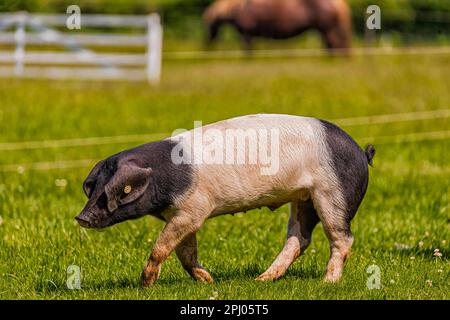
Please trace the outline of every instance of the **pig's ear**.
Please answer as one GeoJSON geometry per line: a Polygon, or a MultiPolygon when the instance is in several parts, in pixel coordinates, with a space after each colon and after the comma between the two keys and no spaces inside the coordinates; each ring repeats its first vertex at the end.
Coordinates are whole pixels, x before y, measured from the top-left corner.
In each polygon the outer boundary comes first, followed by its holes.
{"type": "Polygon", "coordinates": [[[110,181],[105,187],[105,191],[107,198],[107,203],[108,211],[112,213],[114,211],[121,205],[127,204],[139,198],[146,190],[150,182],[150,177],[152,170],[151,168],[143,168],[133,165],[125,165],[120,167],[110,181]]]}
{"type": "Polygon", "coordinates": [[[99,174],[101,168],[105,161],[103,160],[99,162],[98,162],[91,171],[86,179],[83,184],[83,189],[85,194],[88,198],[91,196],[92,192],[95,187],[96,181],[99,174]]]}

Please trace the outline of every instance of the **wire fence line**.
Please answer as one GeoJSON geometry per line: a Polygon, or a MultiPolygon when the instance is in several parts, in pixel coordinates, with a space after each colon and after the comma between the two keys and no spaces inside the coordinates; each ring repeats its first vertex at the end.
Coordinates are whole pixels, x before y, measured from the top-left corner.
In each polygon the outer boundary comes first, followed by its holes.
{"type": "Polygon", "coordinates": [[[359,117],[346,118],[331,120],[342,126],[351,126],[364,125],[381,124],[397,122],[402,122],[424,120],[429,120],[442,118],[446,118],[450,117],[450,109],[436,109],[438,110],[423,111],[403,113],[389,114],[369,116],[359,117]]]}
{"type": "MultiPolygon", "coordinates": [[[[251,51],[250,55],[242,50],[230,50],[190,51],[167,51],[162,54],[164,60],[215,59],[239,59],[251,57],[256,58],[285,58],[308,57],[314,57],[329,56],[331,51],[318,48],[316,49],[259,49],[251,51]]],[[[435,55],[450,54],[450,46],[428,46],[424,47],[404,47],[400,48],[396,47],[356,47],[351,49],[351,55],[356,56],[398,55],[435,55]]],[[[335,49],[331,53],[339,54],[343,50],[335,49]]]]}
{"type": "MultiPolygon", "coordinates": [[[[0,172],[3,173],[13,172],[22,174],[26,171],[46,171],[58,169],[85,168],[93,165],[100,160],[98,159],[82,159],[78,160],[66,160],[50,162],[37,162],[18,164],[14,164],[0,165],[0,172]]],[[[387,136],[367,137],[356,139],[361,143],[374,143],[376,140],[376,145],[405,143],[429,141],[450,139],[450,130],[442,131],[426,132],[387,136]]]]}
{"type": "MultiPolygon", "coordinates": [[[[116,136],[92,137],[68,139],[48,140],[17,142],[10,142],[0,143],[0,151],[30,150],[35,149],[61,148],[70,147],[93,146],[99,145],[118,144],[145,141],[152,141],[164,138],[170,135],[170,133],[152,133],[148,134],[124,135],[116,136]]],[[[424,120],[441,119],[450,117],[450,109],[436,109],[436,110],[389,114],[335,119],[331,119],[330,121],[346,127],[352,126],[384,124],[390,123],[401,122],[424,120]]]]}
{"type": "Polygon", "coordinates": [[[0,150],[3,151],[24,150],[39,149],[58,148],[69,147],[94,146],[100,145],[117,144],[141,141],[153,141],[167,136],[167,133],[155,133],[151,134],[127,135],[116,136],[96,137],[53,140],[31,141],[12,143],[0,143],[0,150]]]}
{"type": "Polygon", "coordinates": [[[19,164],[13,165],[15,164],[1,165],[0,168],[0,172],[16,172],[21,174],[28,170],[39,171],[44,171],[57,169],[61,169],[80,168],[87,167],[96,163],[98,159],[83,159],[79,160],[65,160],[49,162],[35,162],[31,163],[19,164]]]}
{"type": "Polygon", "coordinates": [[[356,139],[361,143],[376,143],[377,145],[384,144],[390,144],[405,143],[418,142],[438,140],[444,140],[450,138],[450,130],[444,130],[442,131],[424,132],[420,132],[404,134],[397,135],[379,136],[367,137],[356,139]]]}

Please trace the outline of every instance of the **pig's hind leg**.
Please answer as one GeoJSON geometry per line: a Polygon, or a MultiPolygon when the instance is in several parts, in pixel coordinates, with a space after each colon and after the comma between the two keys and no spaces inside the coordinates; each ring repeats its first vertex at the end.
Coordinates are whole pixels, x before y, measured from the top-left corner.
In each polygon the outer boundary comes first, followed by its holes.
{"type": "Polygon", "coordinates": [[[176,249],[176,253],[184,269],[196,280],[207,283],[212,283],[213,279],[206,269],[201,266],[198,261],[198,254],[196,234],[194,233],[185,238],[176,249]]]}
{"type": "Polygon", "coordinates": [[[318,216],[314,208],[311,200],[305,201],[296,201],[291,203],[291,212],[287,230],[287,239],[284,247],[270,267],[262,274],[255,279],[259,281],[275,280],[283,276],[289,267],[306,249],[310,243],[313,230],[319,221],[318,216]]]}
{"type": "Polygon", "coordinates": [[[350,253],[353,240],[353,236],[350,229],[350,221],[351,217],[343,207],[339,200],[334,199],[332,195],[326,192],[317,191],[313,200],[324,229],[326,235],[330,243],[330,257],[327,265],[327,269],[325,277],[325,282],[338,282],[341,278],[345,262],[350,253]]]}

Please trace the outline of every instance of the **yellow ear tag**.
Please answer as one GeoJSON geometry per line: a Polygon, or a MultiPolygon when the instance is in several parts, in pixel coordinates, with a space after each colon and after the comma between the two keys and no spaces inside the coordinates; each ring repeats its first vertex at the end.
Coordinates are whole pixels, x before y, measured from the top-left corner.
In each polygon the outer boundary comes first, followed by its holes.
{"type": "Polygon", "coordinates": [[[124,191],[125,194],[129,194],[131,192],[132,188],[130,185],[126,185],[123,191],[124,191]]]}

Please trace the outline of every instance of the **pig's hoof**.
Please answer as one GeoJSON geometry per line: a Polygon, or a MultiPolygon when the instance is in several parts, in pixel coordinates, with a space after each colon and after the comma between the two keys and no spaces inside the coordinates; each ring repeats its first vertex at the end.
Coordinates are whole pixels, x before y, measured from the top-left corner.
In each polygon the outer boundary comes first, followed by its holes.
{"type": "Polygon", "coordinates": [[[340,278],[329,277],[325,277],[324,280],[325,283],[338,283],[340,280],[340,278]]]}
{"type": "Polygon", "coordinates": [[[198,281],[205,283],[213,283],[214,281],[210,274],[205,270],[204,269],[196,268],[192,270],[192,274],[194,278],[198,281]]]}
{"type": "Polygon", "coordinates": [[[259,281],[273,281],[278,279],[279,277],[278,275],[278,277],[272,274],[268,273],[263,273],[254,280],[259,281]]]}
{"type": "Polygon", "coordinates": [[[150,286],[157,280],[158,276],[158,274],[152,273],[147,273],[144,271],[141,276],[141,283],[142,287],[146,288],[150,286]]]}
{"type": "Polygon", "coordinates": [[[324,279],[324,282],[329,283],[336,283],[340,281],[341,277],[342,276],[330,274],[327,274],[324,279]]]}
{"type": "Polygon", "coordinates": [[[324,278],[324,282],[329,283],[335,283],[339,282],[342,276],[342,267],[338,266],[339,267],[334,266],[336,265],[330,264],[327,268],[326,274],[324,278]]]}

